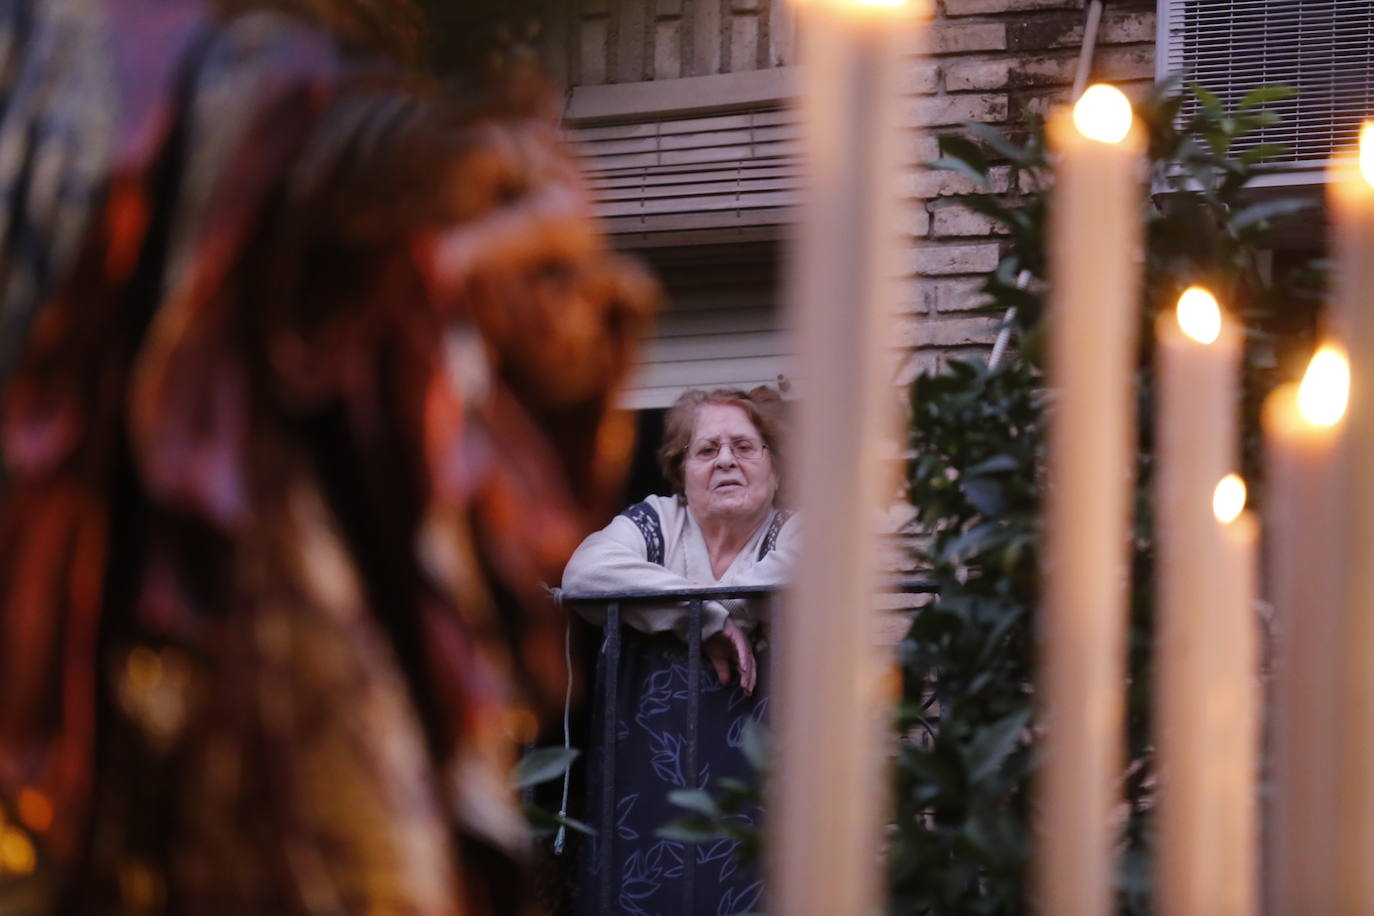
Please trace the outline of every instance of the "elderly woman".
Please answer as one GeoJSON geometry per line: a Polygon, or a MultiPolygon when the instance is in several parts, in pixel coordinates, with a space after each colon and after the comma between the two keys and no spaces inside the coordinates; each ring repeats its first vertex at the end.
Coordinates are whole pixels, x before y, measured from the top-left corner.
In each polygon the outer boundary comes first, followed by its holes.
{"type": "MultiPolygon", "coordinates": [[[[564,575],[563,588],[572,593],[678,589],[691,586],[776,585],[785,581],[795,552],[796,524],[787,510],[779,509],[781,399],[773,389],[762,387],[751,390],[688,391],[669,410],[658,461],[675,495],[651,496],[621,513],[609,526],[587,538],[572,556],[564,575]]],[[[680,602],[622,607],[626,630],[619,673],[619,710],[597,709],[590,750],[592,797],[599,798],[600,723],[609,712],[619,719],[615,764],[617,806],[611,876],[602,876],[593,843],[583,858],[578,913],[597,913],[601,881],[609,879],[616,913],[745,913],[760,910],[762,885],[758,876],[738,868],[730,841],[696,846],[692,908],[684,903],[685,845],[657,837],[656,830],[683,813],[665,799],[669,791],[689,786],[683,760],[686,731],[688,605],[680,602]]],[[[699,784],[707,786],[723,777],[748,780],[752,773],[740,750],[745,723],[764,718],[767,706],[767,674],[760,639],[762,601],[728,600],[705,602],[701,645],[710,665],[700,684],[699,784]]],[[[593,623],[604,624],[605,607],[580,608],[593,623]]]]}

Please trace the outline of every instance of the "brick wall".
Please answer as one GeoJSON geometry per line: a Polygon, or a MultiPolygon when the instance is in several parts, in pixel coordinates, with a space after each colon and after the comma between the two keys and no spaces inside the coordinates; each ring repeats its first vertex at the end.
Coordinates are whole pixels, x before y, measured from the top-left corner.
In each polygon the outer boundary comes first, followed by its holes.
{"type": "MultiPolygon", "coordinates": [[[[984,218],[960,206],[952,197],[976,190],[972,182],[958,174],[922,172],[917,165],[936,156],[936,135],[955,130],[960,121],[981,121],[1014,131],[1030,113],[1043,114],[1067,97],[1074,77],[1086,19],[1082,0],[940,0],[925,57],[910,57],[905,70],[906,124],[924,134],[909,144],[908,190],[915,203],[906,228],[914,242],[905,269],[910,278],[898,344],[913,349],[900,376],[903,383],[947,357],[984,350],[992,343],[1000,317],[969,314],[980,304],[977,297],[978,274],[994,267],[999,257],[999,241],[984,218]]],[[[1130,91],[1148,86],[1154,75],[1155,0],[1111,0],[1102,19],[1090,81],[1109,80],[1130,91]]],[[[1007,171],[996,169],[992,189],[1006,191],[1007,171]]]]}
{"type": "Polygon", "coordinates": [[[764,69],[793,63],[795,23],[790,11],[793,0],[575,0],[556,0],[569,8],[567,76],[574,85],[595,85],[700,76],[764,69]]]}

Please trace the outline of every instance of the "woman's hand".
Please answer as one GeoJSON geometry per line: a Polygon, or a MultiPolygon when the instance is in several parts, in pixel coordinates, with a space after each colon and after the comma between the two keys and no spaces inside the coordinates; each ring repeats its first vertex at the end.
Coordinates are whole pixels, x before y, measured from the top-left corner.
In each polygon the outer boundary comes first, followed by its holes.
{"type": "Polygon", "coordinates": [[[722,630],[703,641],[702,650],[714,669],[722,685],[728,685],[732,679],[731,663],[733,659],[740,676],[740,685],[747,695],[752,695],[757,679],[756,662],[748,636],[728,618],[722,630]]]}

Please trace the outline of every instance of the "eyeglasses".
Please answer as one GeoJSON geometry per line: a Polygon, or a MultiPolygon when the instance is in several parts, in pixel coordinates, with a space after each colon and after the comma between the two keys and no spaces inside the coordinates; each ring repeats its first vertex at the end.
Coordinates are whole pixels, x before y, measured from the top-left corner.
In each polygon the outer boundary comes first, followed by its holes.
{"type": "Polygon", "coordinates": [[[689,446],[685,449],[694,461],[707,462],[715,460],[723,447],[728,447],[736,460],[747,461],[760,457],[762,451],[768,449],[766,445],[752,439],[740,437],[723,444],[714,440],[705,440],[689,446]]]}

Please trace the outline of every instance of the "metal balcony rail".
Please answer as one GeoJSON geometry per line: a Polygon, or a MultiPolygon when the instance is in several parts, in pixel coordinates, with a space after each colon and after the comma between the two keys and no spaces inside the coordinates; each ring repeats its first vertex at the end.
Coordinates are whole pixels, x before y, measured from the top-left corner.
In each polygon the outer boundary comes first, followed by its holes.
{"type": "MultiPolygon", "coordinates": [[[[564,605],[604,604],[607,610],[601,652],[604,656],[604,670],[600,687],[605,711],[602,726],[601,793],[597,823],[599,874],[599,911],[605,913],[613,912],[614,877],[612,873],[616,801],[615,766],[616,716],[621,644],[621,605],[686,600],[689,611],[687,654],[688,675],[687,726],[684,773],[689,789],[698,789],[698,736],[701,670],[702,666],[701,633],[704,602],[708,600],[768,597],[786,588],[771,586],[723,586],[657,590],[629,590],[616,592],[582,593],[556,592],[557,600],[564,605]]],[[[900,578],[883,582],[874,594],[936,594],[936,583],[921,578],[900,578]]],[[[685,911],[692,911],[696,856],[693,849],[684,857],[685,911]]]]}

